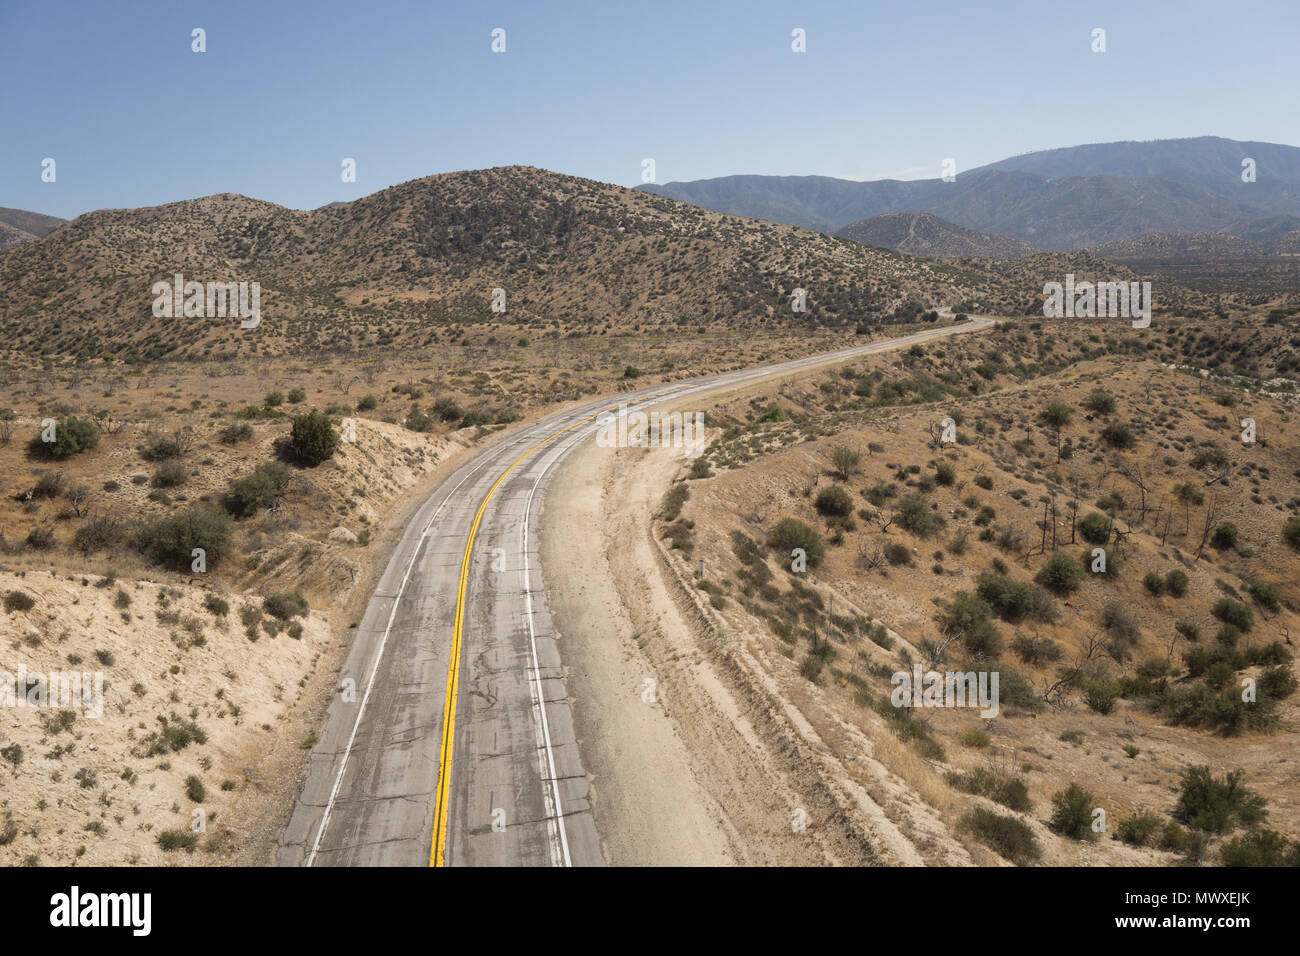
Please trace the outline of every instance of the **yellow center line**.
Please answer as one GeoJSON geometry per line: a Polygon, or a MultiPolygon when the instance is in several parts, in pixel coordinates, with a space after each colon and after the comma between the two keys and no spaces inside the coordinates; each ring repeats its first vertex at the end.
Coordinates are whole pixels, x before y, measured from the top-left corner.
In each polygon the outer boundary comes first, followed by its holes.
{"type": "MultiPolygon", "coordinates": [[[[517,466],[539,448],[561,435],[618,408],[614,406],[596,413],[548,435],[517,458],[498,478],[486,494],[478,509],[468,535],[460,570],[445,702],[435,812],[435,831],[431,849],[430,866],[444,866],[450,780],[450,768],[452,753],[460,652],[462,640],[466,592],[472,547],[481,521],[487,506],[499,486],[517,466]]],[[[646,401],[659,396],[647,396],[646,401]]]]}
{"type": "MultiPolygon", "coordinates": [[[[478,528],[489,503],[499,486],[517,466],[539,448],[560,436],[609,412],[616,411],[619,406],[611,406],[546,436],[522,454],[501,474],[488,491],[478,508],[467,538],[460,569],[445,701],[435,807],[435,829],[431,848],[430,867],[442,867],[445,862],[449,793],[460,653],[462,640],[466,592],[471,552],[478,528]]],[[[633,400],[638,404],[652,401],[672,394],[679,386],[633,400]]],[[[869,351],[871,346],[863,346],[862,351],[869,351]]],[[[845,351],[858,351],[853,348],[845,351]]]]}

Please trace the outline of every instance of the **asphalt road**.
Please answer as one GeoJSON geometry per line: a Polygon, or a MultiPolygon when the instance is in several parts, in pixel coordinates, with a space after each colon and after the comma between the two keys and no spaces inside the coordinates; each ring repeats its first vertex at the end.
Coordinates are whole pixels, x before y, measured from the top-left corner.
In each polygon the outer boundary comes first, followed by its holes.
{"type": "Polygon", "coordinates": [[[553,414],[486,448],[452,475],[424,502],[406,528],[360,623],[298,801],[280,840],[280,865],[402,866],[453,865],[603,865],[603,860],[563,679],[562,648],[554,637],[537,543],[540,509],[550,472],[576,444],[594,438],[600,413],[626,402],[630,411],[679,401],[686,397],[943,336],[986,329],[994,320],[977,317],[970,322],[794,361],[626,393],[553,414]]]}

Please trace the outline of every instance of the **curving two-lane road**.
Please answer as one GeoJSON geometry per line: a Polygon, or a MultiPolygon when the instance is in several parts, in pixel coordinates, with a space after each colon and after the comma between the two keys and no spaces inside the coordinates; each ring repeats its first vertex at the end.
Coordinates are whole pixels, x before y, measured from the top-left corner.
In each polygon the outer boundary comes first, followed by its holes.
{"type": "Polygon", "coordinates": [[[556,413],[488,447],[449,477],[417,511],[397,545],[357,631],[300,797],[280,841],[280,865],[600,865],[604,863],[563,680],[561,649],[553,633],[537,546],[540,507],[550,472],[576,444],[593,438],[599,414],[624,402],[635,411],[763,378],[780,376],[938,337],[987,329],[995,320],[974,316],[969,322],[807,358],[637,391],[556,413]]]}

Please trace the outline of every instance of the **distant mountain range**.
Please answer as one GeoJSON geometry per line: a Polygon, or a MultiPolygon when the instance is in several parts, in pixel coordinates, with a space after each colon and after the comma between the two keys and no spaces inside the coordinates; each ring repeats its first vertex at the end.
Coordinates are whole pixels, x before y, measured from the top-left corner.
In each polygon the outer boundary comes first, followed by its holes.
{"type": "MultiPolygon", "coordinates": [[[[64,354],[210,358],[236,354],[324,349],[335,351],[366,345],[421,347],[458,339],[471,326],[491,325],[498,336],[598,335],[614,327],[664,327],[686,334],[703,325],[732,327],[872,324],[905,321],[943,305],[1008,314],[1031,308],[1045,281],[1072,269],[1129,273],[1081,253],[1043,254],[1014,262],[988,259],[955,267],[796,228],[721,214],[638,191],[527,167],[508,167],[430,176],[317,210],[296,210],[228,193],[148,208],[98,210],[0,255],[0,324],[8,348],[64,354]],[[155,316],[153,284],[180,273],[191,283],[257,281],[261,291],[262,325],[247,335],[229,318],[155,316]],[[491,292],[498,287],[507,293],[505,314],[491,311],[491,292]],[[807,312],[792,311],[795,289],[806,289],[807,312]]],[[[1172,291],[1160,301],[1164,308],[1180,307],[1172,291]]]]}
{"type": "Polygon", "coordinates": [[[946,221],[928,213],[888,213],[853,223],[836,232],[837,237],[920,257],[967,257],[978,256],[1002,259],[1019,259],[1040,252],[1028,243],[1007,237],[977,232],[946,221]]]}
{"type": "Polygon", "coordinates": [[[957,174],[953,183],[936,180],[858,182],[818,176],[791,177],[743,175],[639,187],[647,191],[730,214],[770,220],[833,233],[859,221],[891,213],[928,213],[968,230],[1016,239],[1043,250],[1073,250],[1153,232],[1188,234],[1225,231],[1256,241],[1286,232],[1290,217],[1300,217],[1300,147],[1201,136],[1191,139],[1095,144],[1030,153],[957,174]],[[1242,182],[1243,160],[1254,160],[1256,182],[1242,182]]]}
{"type": "Polygon", "coordinates": [[[0,207],[0,251],[25,243],[44,236],[67,221],[62,219],[22,210],[0,207]]]}

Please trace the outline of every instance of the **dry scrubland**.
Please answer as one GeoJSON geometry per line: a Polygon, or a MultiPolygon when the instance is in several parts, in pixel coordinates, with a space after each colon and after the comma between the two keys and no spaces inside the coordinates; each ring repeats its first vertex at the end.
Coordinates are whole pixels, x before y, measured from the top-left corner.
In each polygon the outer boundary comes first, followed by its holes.
{"type": "Polygon", "coordinates": [[[0,671],[103,671],[106,684],[103,717],[60,716],[58,710],[4,709],[0,743],[0,861],[11,864],[257,861],[291,800],[312,734],[375,573],[388,553],[381,532],[465,452],[516,421],[582,398],[843,346],[844,333],[813,332],[801,337],[731,334],[652,336],[625,333],[531,346],[497,343],[404,354],[369,353],[365,361],[278,359],[255,365],[233,361],[136,367],[51,361],[38,368],[12,361],[0,374],[0,596],[16,595],[0,616],[0,671]],[[192,509],[224,516],[230,543],[210,550],[207,573],[191,573],[188,546],[178,554],[143,548],[142,533],[192,509]],[[289,443],[292,420],[314,409],[327,413],[337,434],[345,416],[357,420],[357,439],[314,467],[297,457],[289,443]],[[86,421],[95,447],[57,459],[28,447],[45,417],[86,421]],[[232,485],[260,468],[267,479],[232,500],[232,485]],[[206,813],[206,830],[188,847],[193,810],[206,813]]]}
{"type": "Polygon", "coordinates": [[[1300,572],[1300,410],[1290,381],[1300,346],[1295,310],[1280,309],[1228,322],[1179,319],[1136,332],[1118,323],[1006,322],[991,332],[862,360],[840,370],[729,400],[709,412],[722,437],[670,490],[655,522],[656,534],[710,611],[721,648],[736,640],[760,664],[778,698],[801,714],[814,752],[827,748],[839,788],[862,787],[890,819],[865,822],[889,860],[1081,864],[1300,862],[1300,805],[1295,648],[1300,572]],[[917,663],[940,670],[999,670],[1002,713],[987,722],[968,709],[898,709],[890,705],[891,675],[917,663]],[[956,445],[939,446],[939,422],[949,416],[958,422],[956,445]],[[1091,549],[1103,545],[1109,556],[1108,574],[1091,573],[1091,549]],[[791,572],[791,548],[808,550],[808,572],[791,572]],[[1258,443],[1243,446],[1239,421],[1257,422],[1258,443]],[[1245,677],[1258,685],[1255,703],[1240,699],[1245,677]],[[1097,806],[1105,811],[1105,833],[1090,829],[1097,806]]]}

